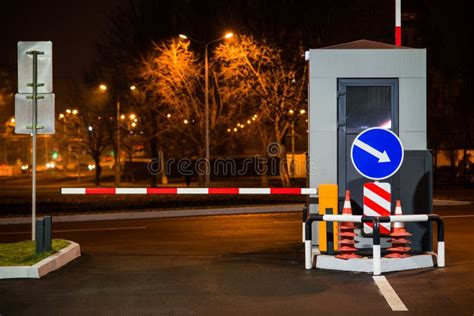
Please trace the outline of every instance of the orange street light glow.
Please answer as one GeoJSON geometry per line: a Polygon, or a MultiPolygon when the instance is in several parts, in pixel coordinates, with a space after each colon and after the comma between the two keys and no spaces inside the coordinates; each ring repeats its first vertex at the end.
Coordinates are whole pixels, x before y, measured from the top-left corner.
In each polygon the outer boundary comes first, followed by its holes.
{"type": "Polygon", "coordinates": [[[228,32],[225,36],[224,35],[225,39],[229,39],[233,37],[234,34],[232,32],[228,32]]]}
{"type": "Polygon", "coordinates": [[[107,90],[107,86],[104,84],[100,84],[99,89],[102,91],[106,91],[107,90]]]}
{"type": "Polygon", "coordinates": [[[130,90],[134,91],[135,89],[136,91],[136,87],[137,86],[134,85],[130,86],[130,90]]]}
{"type": "Polygon", "coordinates": [[[179,34],[179,37],[182,39],[186,40],[187,38],[187,36],[183,34],[179,34]]]}

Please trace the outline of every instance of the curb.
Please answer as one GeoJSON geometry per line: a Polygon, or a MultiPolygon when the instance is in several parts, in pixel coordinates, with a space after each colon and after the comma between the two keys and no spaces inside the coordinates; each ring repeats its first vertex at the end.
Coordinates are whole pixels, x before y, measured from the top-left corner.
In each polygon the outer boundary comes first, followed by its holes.
{"type": "MultiPolygon", "coordinates": [[[[250,214],[288,212],[300,212],[303,208],[304,204],[278,204],[280,205],[260,206],[247,206],[228,208],[194,209],[173,210],[165,211],[149,211],[127,212],[91,214],[69,215],[58,215],[53,217],[54,223],[63,222],[103,221],[114,220],[145,219],[154,219],[180,217],[206,216],[223,215],[250,214]]],[[[0,225],[13,224],[31,224],[31,217],[13,217],[11,218],[0,218],[0,225]]]]}
{"type": "Polygon", "coordinates": [[[73,260],[81,256],[80,245],[69,240],[70,244],[68,246],[60,250],[56,253],[31,266],[20,266],[0,267],[0,279],[27,278],[33,278],[38,279],[47,274],[62,267],[73,260]]]}

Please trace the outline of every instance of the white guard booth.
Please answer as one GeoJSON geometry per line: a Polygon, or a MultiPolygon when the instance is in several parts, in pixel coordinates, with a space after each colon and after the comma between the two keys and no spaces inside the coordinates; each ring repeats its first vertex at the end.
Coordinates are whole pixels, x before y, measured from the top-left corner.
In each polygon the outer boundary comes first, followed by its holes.
{"type": "MultiPolygon", "coordinates": [[[[382,127],[389,128],[400,137],[404,147],[405,158],[401,168],[396,174],[384,181],[392,184],[392,206],[398,198],[402,201],[404,214],[432,213],[432,174],[431,155],[427,149],[426,98],[426,50],[403,47],[365,40],[358,41],[307,51],[305,57],[309,64],[309,186],[316,189],[320,184],[338,183],[339,189],[339,213],[341,212],[345,189],[351,190],[353,214],[362,215],[363,183],[371,181],[362,177],[353,167],[350,156],[350,148],[355,137],[364,130],[373,127],[382,127]]],[[[416,251],[431,251],[431,225],[421,225],[417,223],[408,223],[407,228],[413,235],[411,247],[416,251]]],[[[317,244],[317,223],[312,228],[313,243],[317,244]]],[[[310,204],[310,213],[318,213],[317,204],[310,204]]]]}

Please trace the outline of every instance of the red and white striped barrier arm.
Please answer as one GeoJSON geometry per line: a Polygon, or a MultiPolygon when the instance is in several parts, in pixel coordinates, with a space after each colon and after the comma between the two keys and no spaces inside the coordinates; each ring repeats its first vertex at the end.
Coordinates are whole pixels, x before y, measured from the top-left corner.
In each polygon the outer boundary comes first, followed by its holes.
{"type": "Polygon", "coordinates": [[[181,195],[233,195],[317,195],[317,188],[61,188],[61,194],[66,195],[181,195]]]}

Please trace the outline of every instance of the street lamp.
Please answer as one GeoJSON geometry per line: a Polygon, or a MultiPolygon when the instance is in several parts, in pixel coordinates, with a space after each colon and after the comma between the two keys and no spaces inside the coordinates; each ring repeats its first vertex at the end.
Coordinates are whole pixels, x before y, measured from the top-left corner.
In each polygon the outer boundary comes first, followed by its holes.
{"type": "MultiPolygon", "coordinates": [[[[290,173],[291,177],[294,178],[295,172],[295,121],[299,118],[298,115],[294,115],[295,111],[291,108],[288,112],[291,118],[291,124],[290,126],[291,130],[290,134],[291,140],[291,154],[290,173]]],[[[299,116],[305,115],[306,111],[307,110],[303,109],[299,109],[299,116]]]]}
{"type": "MultiPolygon", "coordinates": [[[[118,186],[120,183],[120,129],[119,123],[120,117],[120,100],[117,94],[116,105],[116,133],[115,138],[116,136],[116,151],[114,156],[115,164],[115,186],[118,186]]],[[[102,92],[106,92],[108,87],[104,84],[100,84],[98,89],[102,92]]]]}
{"type": "Polygon", "coordinates": [[[223,36],[214,40],[207,42],[197,40],[190,38],[183,34],[179,34],[179,38],[186,40],[191,40],[199,43],[205,46],[205,51],[205,111],[205,134],[206,164],[205,183],[206,187],[210,187],[210,169],[209,171],[210,163],[210,156],[209,133],[210,124],[209,119],[209,64],[208,49],[209,45],[223,40],[232,38],[234,34],[232,32],[228,32],[223,36]]]}

